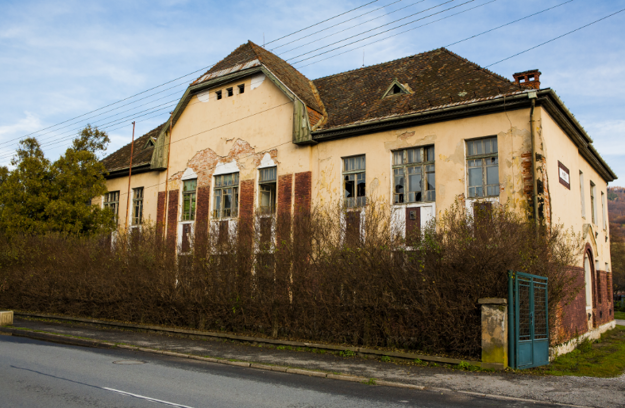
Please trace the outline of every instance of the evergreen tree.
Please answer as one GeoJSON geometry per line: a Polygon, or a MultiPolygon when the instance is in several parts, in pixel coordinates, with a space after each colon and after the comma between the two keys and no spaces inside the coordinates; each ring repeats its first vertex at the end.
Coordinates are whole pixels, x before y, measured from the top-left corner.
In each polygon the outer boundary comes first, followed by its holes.
{"type": "Polygon", "coordinates": [[[97,153],[104,151],[109,140],[108,135],[104,132],[87,125],[60,158],[53,163],[46,159],[39,143],[35,138],[29,138],[20,142],[16,155],[11,162],[13,169],[0,168],[0,232],[7,234],[59,232],[74,234],[88,234],[111,230],[115,227],[111,212],[91,204],[91,199],[103,195],[106,191],[104,175],[106,171],[104,165],[98,160],[97,153]]]}

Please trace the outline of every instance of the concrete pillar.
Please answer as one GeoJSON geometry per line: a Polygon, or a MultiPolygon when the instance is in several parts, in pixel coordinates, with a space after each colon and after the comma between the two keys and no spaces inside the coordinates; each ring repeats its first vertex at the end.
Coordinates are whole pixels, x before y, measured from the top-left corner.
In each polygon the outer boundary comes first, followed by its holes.
{"type": "Polygon", "coordinates": [[[502,298],[482,298],[477,301],[481,306],[482,346],[482,367],[502,370],[508,367],[508,325],[507,300],[502,298]]]}
{"type": "Polygon", "coordinates": [[[11,325],[13,325],[13,311],[0,311],[0,326],[11,325]]]}

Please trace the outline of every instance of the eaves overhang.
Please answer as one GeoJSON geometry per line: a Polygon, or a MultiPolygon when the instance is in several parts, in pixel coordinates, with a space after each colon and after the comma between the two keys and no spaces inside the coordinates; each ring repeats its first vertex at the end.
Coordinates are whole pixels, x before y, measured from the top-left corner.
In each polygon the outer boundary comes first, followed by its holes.
{"type": "Polygon", "coordinates": [[[547,88],[542,90],[525,90],[510,94],[504,94],[491,97],[434,107],[411,113],[378,118],[333,128],[313,131],[312,136],[313,140],[320,143],[327,141],[415,126],[520,109],[526,109],[531,107],[530,94],[536,94],[536,105],[544,107],[579,149],[580,153],[607,182],[615,181],[616,175],[593,147],[591,138],[552,89],[547,88]]]}
{"type": "MultiPolygon", "coordinates": [[[[125,167],[123,168],[114,169],[107,172],[109,173],[104,174],[105,179],[112,179],[122,177],[127,177],[129,174],[129,167],[125,167]]],[[[149,162],[140,165],[132,166],[132,175],[154,171],[158,171],[159,169],[152,169],[149,162]]]]}

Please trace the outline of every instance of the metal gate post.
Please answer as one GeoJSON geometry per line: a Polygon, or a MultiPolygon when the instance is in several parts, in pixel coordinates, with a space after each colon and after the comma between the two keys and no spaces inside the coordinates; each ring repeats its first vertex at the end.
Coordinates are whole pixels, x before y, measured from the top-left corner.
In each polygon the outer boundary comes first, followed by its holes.
{"type": "Polygon", "coordinates": [[[482,338],[482,367],[503,370],[508,366],[508,321],[507,300],[502,298],[484,298],[477,301],[481,306],[482,338]]]}

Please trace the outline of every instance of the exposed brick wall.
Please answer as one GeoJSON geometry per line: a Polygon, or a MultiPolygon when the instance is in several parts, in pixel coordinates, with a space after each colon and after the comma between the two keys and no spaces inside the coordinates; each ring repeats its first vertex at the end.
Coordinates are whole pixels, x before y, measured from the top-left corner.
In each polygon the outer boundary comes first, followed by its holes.
{"type": "MultiPolygon", "coordinates": [[[[546,226],[550,226],[551,222],[552,214],[550,199],[549,182],[547,172],[546,158],[542,157],[537,160],[537,187],[539,211],[539,215],[543,219],[546,226]]],[[[532,163],[532,155],[530,151],[521,155],[521,161],[523,184],[523,190],[528,202],[529,208],[533,209],[533,186],[532,163]]]]}
{"type": "Polygon", "coordinates": [[[169,191],[168,205],[167,236],[167,250],[175,252],[176,244],[177,229],[178,219],[178,204],[179,190],[178,189],[169,191]]]}
{"type": "Polygon", "coordinates": [[[157,203],[156,227],[157,236],[162,237],[164,236],[165,215],[166,197],[166,191],[161,191],[163,192],[158,192],[157,203]]]}
{"type": "Polygon", "coordinates": [[[210,185],[207,185],[198,187],[197,192],[196,212],[195,231],[195,246],[197,251],[202,251],[202,254],[207,249],[208,235],[208,222],[210,209],[209,205],[210,189],[210,185]]]}
{"type": "Polygon", "coordinates": [[[586,309],[586,298],[584,274],[584,269],[579,267],[571,267],[569,273],[574,276],[574,286],[581,286],[581,289],[574,300],[567,305],[561,304],[557,313],[558,321],[556,322],[557,342],[562,343],[587,332],[588,328],[586,309]]]}
{"type": "Polygon", "coordinates": [[[597,296],[598,299],[595,314],[596,326],[602,325],[614,319],[613,312],[612,292],[611,281],[611,274],[605,271],[598,270],[597,273],[598,280],[597,291],[598,291],[597,296]]]}
{"type": "Polygon", "coordinates": [[[240,183],[239,206],[239,233],[241,238],[245,240],[244,245],[251,248],[252,240],[251,232],[253,231],[254,195],[254,180],[242,180],[240,183]]]}
{"type": "Polygon", "coordinates": [[[311,211],[312,179],[312,174],[309,170],[308,172],[295,173],[295,211],[300,212],[308,213],[311,211]]]}
{"type": "Polygon", "coordinates": [[[278,243],[285,239],[290,235],[291,225],[292,192],[293,176],[292,174],[278,176],[277,215],[277,233],[278,243]]]}

